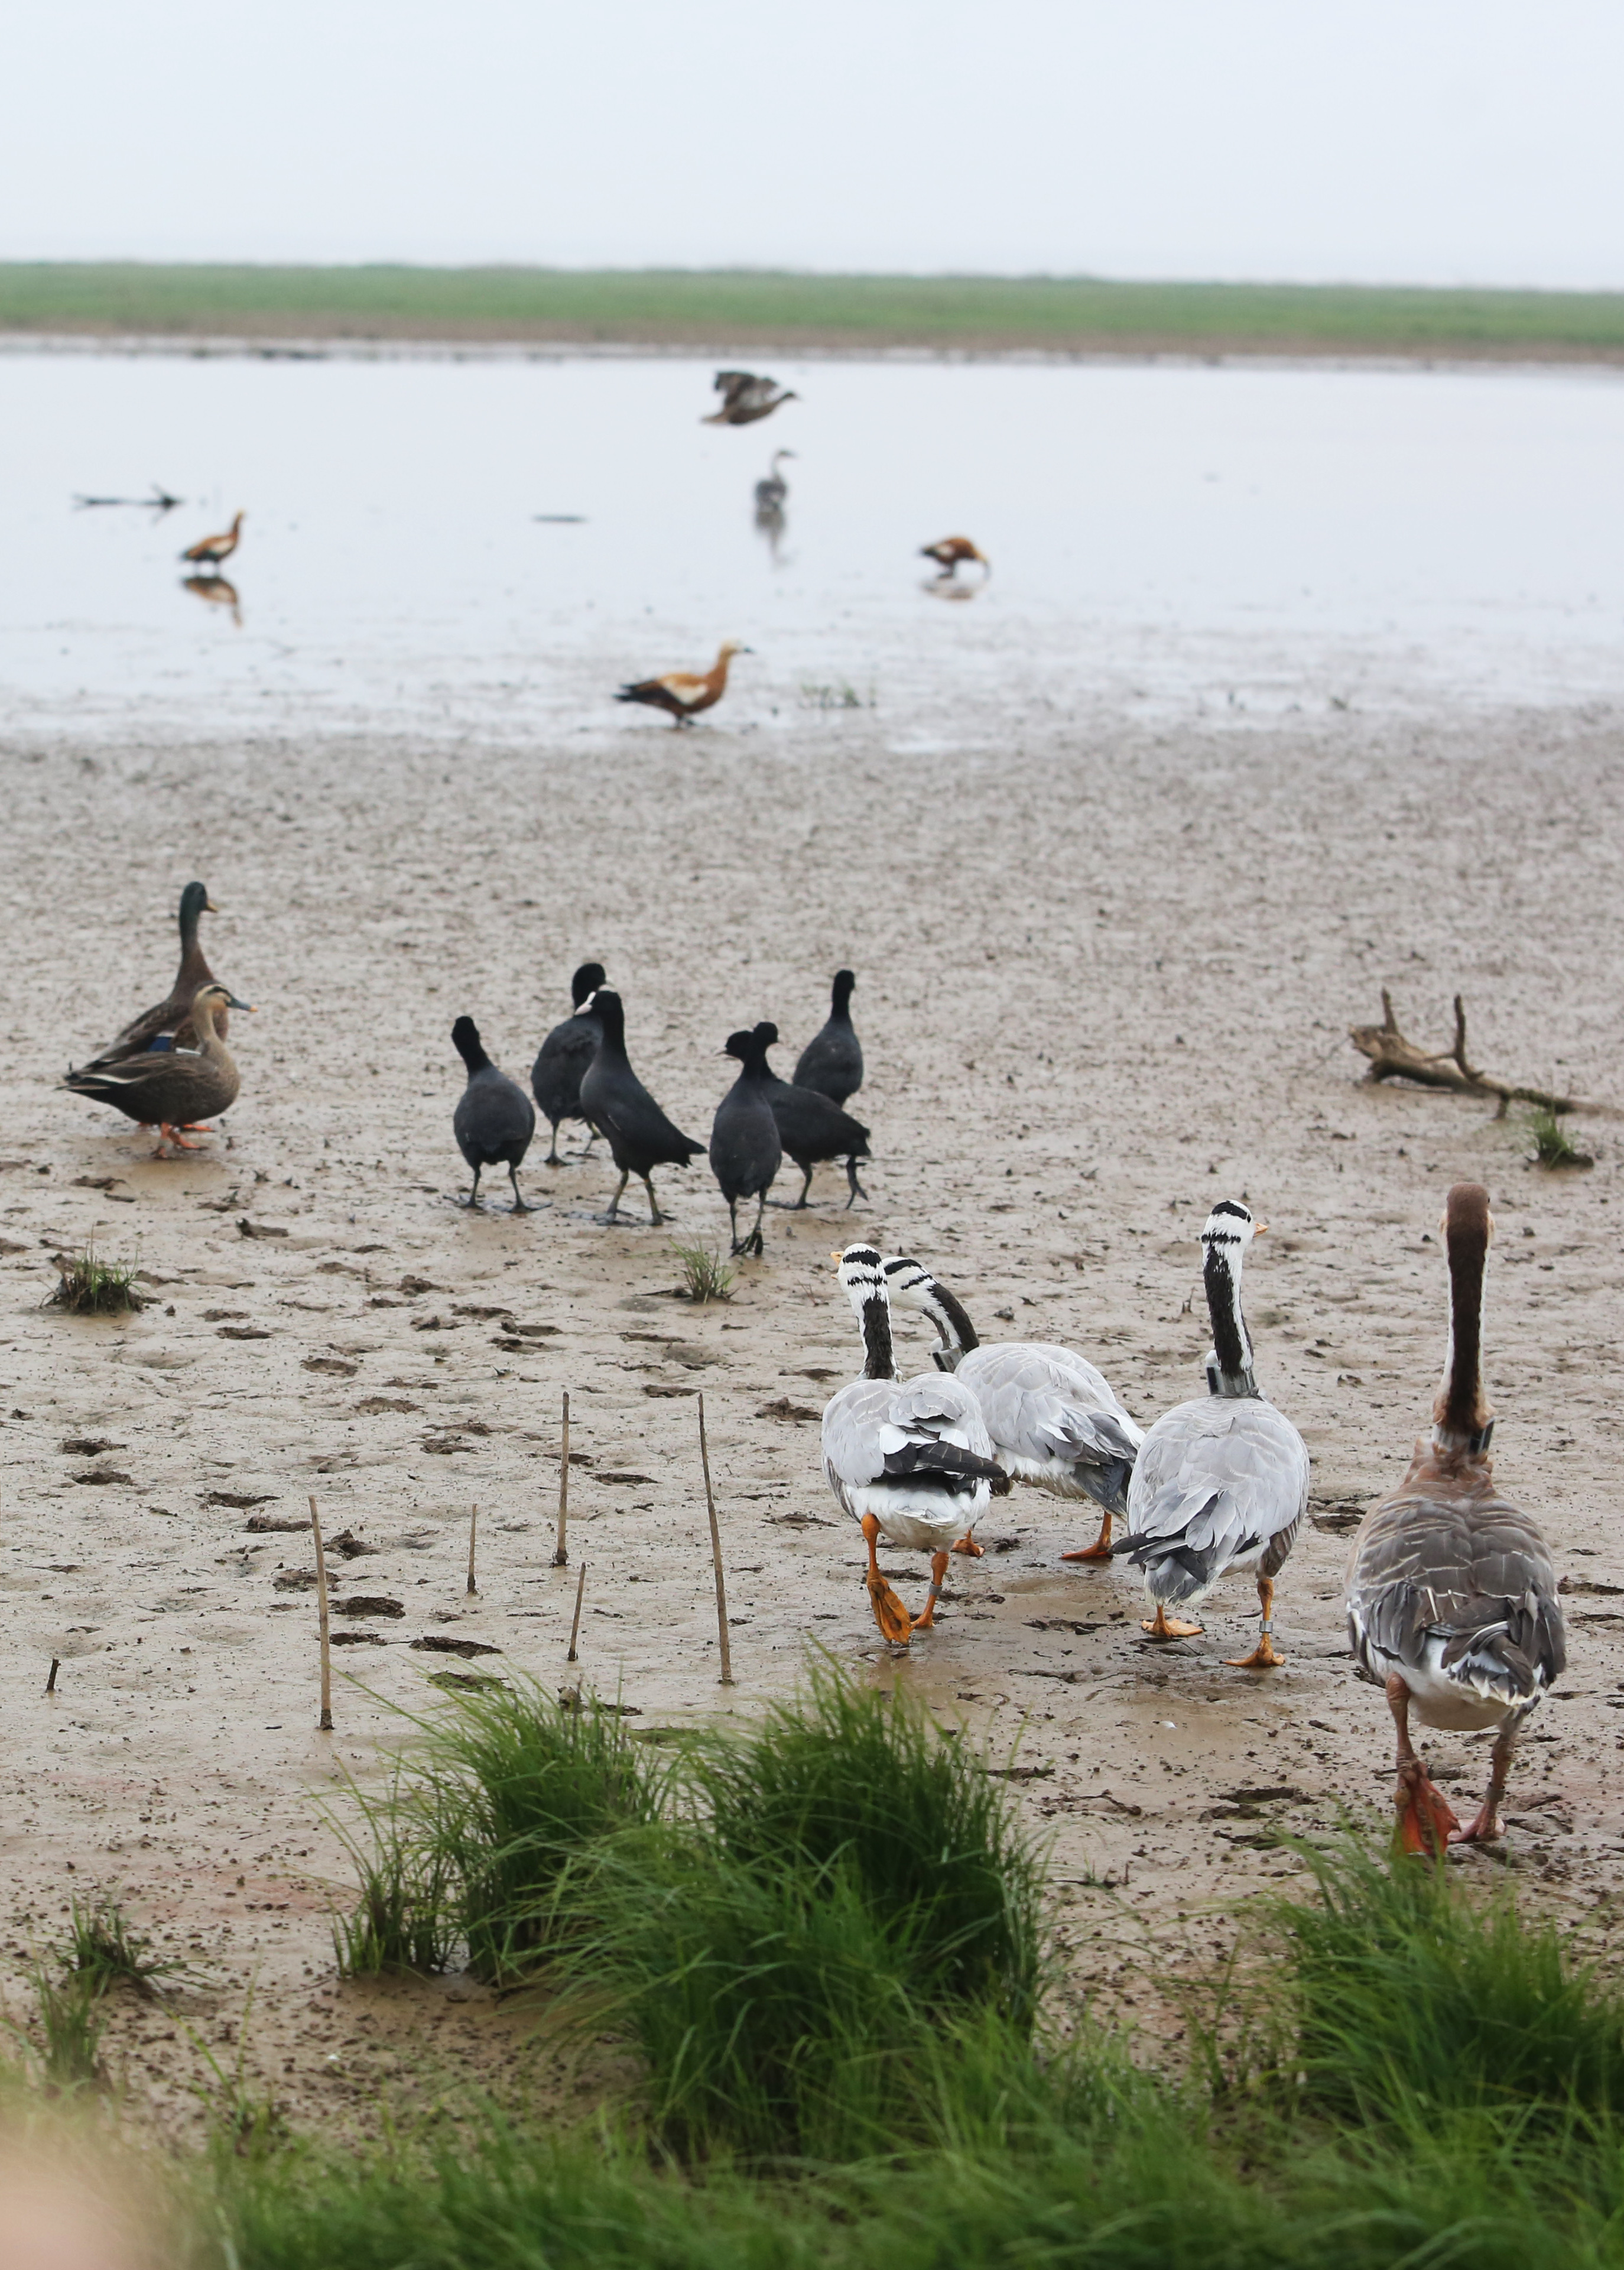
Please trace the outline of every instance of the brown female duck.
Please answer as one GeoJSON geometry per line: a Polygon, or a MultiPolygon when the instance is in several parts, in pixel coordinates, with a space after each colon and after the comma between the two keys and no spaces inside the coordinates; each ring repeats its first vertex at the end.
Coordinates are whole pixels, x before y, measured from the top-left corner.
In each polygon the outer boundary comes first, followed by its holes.
{"type": "Polygon", "coordinates": [[[185,1140],[182,1129],[200,1129],[201,1122],[228,1109],[240,1092],[239,1071],[219,1033],[217,1022],[230,1007],[251,1013],[251,1005],[237,998],[223,985],[212,980],[199,990],[189,1005],[198,1039],[196,1049],[150,1050],[122,1060],[70,1070],[62,1085],[71,1092],[111,1105],[141,1125],[159,1127],[159,1156],[167,1143],[182,1151],[199,1147],[185,1140]]]}

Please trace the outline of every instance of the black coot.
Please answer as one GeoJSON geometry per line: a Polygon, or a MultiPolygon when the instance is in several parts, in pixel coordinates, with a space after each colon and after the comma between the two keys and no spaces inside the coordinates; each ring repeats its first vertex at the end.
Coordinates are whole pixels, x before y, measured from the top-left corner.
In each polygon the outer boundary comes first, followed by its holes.
{"type": "MultiPolygon", "coordinates": [[[[774,1116],[782,1148],[803,1171],[804,1187],[795,1205],[797,1209],[805,1208],[813,1167],[818,1162],[844,1158],[849,1185],[848,1211],[858,1197],[868,1198],[856,1177],[856,1160],[869,1157],[868,1129],[815,1088],[784,1082],[766,1063],[766,1095],[774,1116]]],[[[777,1027],[766,1024],[756,1027],[756,1037],[763,1039],[763,1050],[777,1042],[777,1027]]]]}
{"type": "MultiPolygon", "coordinates": [[[[581,1119],[580,1084],[597,1049],[602,1028],[595,1013],[586,1005],[606,978],[603,966],[590,961],[576,969],[571,985],[574,1013],[545,1035],[530,1075],[536,1103],[552,1128],[552,1146],[545,1163],[555,1166],[561,1164],[557,1149],[558,1129],[562,1121],[581,1119]]],[[[597,1130],[590,1129],[588,1148],[597,1130]]]]}
{"type": "Polygon", "coordinates": [[[841,1107],[864,1083],[863,1051],[849,1015],[849,1001],[856,982],[853,971],[843,969],[837,972],[833,982],[831,1013],[827,1022],[802,1052],[794,1070],[794,1084],[822,1094],[841,1107]]]}
{"type": "Polygon", "coordinates": [[[777,1031],[772,1024],[761,1024],[752,1032],[734,1032],[726,1041],[724,1052],[740,1062],[741,1072],[716,1108],[709,1146],[709,1161],[730,1211],[732,1253],[763,1253],[762,1216],[768,1191],[778,1171],[783,1153],[773,1110],[768,1098],[766,1050],[777,1031]],[[740,1243],[736,1212],[739,1202],[754,1197],[759,1201],[755,1224],[740,1243]]]}
{"type": "Polygon", "coordinates": [[[467,1084],[454,1113],[454,1132],[463,1158],[473,1171],[473,1183],[467,1204],[477,1206],[480,1174],[486,1166],[507,1165],[512,1181],[515,1213],[531,1210],[522,1198],[515,1175],[535,1132],[535,1111],[530,1101],[515,1081],[493,1064],[484,1048],[474,1020],[464,1015],[456,1020],[451,1037],[468,1071],[467,1084]]]}
{"type": "Polygon", "coordinates": [[[600,989],[593,1003],[602,1029],[598,1047],[580,1086],[583,1116],[606,1138],[621,1178],[609,1208],[608,1220],[617,1219],[619,1201],[631,1173],[636,1173],[648,1191],[652,1225],[663,1222],[650,1177],[653,1168],[661,1165],[686,1166],[707,1146],[683,1135],[667,1117],[632,1070],[625,1046],[623,1004],[618,993],[600,989]]]}

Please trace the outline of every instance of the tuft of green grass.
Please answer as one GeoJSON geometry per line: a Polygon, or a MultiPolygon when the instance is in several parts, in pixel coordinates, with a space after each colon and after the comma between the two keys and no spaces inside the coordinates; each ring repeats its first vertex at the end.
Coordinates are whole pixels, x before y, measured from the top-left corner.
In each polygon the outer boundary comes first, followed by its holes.
{"type": "Polygon", "coordinates": [[[145,1297],[136,1289],[135,1279],[138,1264],[103,1260],[91,1241],[79,1253],[59,1262],[59,1281],[45,1304],[74,1314],[116,1314],[137,1310],[145,1305],[145,1297]]]}
{"type": "Polygon", "coordinates": [[[153,1994],[159,1979],[185,1971],[183,1959],[153,1955],[150,1940],[130,1925],[116,1900],[103,1893],[86,1903],[72,1902],[68,1941],[60,1956],[64,1976],[86,1981],[98,1995],[122,1981],[145,1995],[153,1994]]]}
{"type": "Polygon", "coordinates": [[[365,1822],[363,1836],[356,1836],[341,1823],[334,1823],[356,1866],[360,1895],[352,1910],[332,1919],[334,1947],[341,1977],[374,1977],[389,1973],[431,1975],[446,1970],[458,1944],[460,1924],[455,1880],[447,1854],[423,1833],[423,1823],[402,1799],[398,1779],[387,1801],[374,1805],[352,1790],[365,1822]]]}
{"type": "Polygon", "coordinates": [[[94,2085],[102,2079],[100,2048],[107,2021],[102,1984],[93,1976],[56,1970],[43,1960],[36,1960],[25,1972],[35,1995],[35,2019],[33,2031],[7,2020],[11,2031],[32,2051],[47,2088],[69,2094],[94,2085]]]}
{"type": "Polygon", "coordinates": [[[821,711],[854,710],[875,707],[872,694],[865,701],[849,682],[842,680],[834,685],[804,682],[800,688],[800,706],[821,711]]]}
{"type": "Polygon", "coordinates": [[[672,1241],[671,1250],[681,1266],[685,1297],[697,1304],[730,1299],[736,1271],[716,1250],[698,1245],[686,1245],[672,1241]]]}
{"type": "Polygon", "coordinates": [[[1522,1916],[1509,1890],[1483,1902],[1450,1869],[1385,1865],[1351,1841],[1330,1853],[1304,1851],[1317,1881],[1317,1899],[1273,1904],[1273,1924],[1289,1948],[1296,2064],[1311,2102],[1339,2118],[1357,2122],[1512,2109],[1524,2125],[1624,2117],[1624,2000],[1569,1958],[1554,1925],[1522,1916]]]}
{"type": "Polygon", "coordinates": [[[1533,1140],[1535,1162],[1547,1168],[1585,1168],[1594,1165],[1593,1156],[1580,1150],[1570,1139],[1561,1116],[1551,1108],[1542,1106],[1532,1109],[1528,1116],[1528,1130],[1533,1140]]]}

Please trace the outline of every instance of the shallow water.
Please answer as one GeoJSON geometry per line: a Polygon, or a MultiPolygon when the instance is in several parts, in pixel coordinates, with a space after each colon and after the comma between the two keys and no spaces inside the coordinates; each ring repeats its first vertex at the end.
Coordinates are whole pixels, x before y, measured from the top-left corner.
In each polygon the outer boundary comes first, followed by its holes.
{"type": "Polygon", "coordinates": [[[769,729],[821,702],[876,700],[898,730],[951,731],[954,700],[1009,686],[1012,697],[1155,716],[1611,700],[1624,696],[1624,377],[1604,372],[823,361],[769,366],[804,397],[749,429],[706,427],[712,362],[678,359],[288,360],[19,352],[0,357],[7,541],[0,556],[0,686],[13,725],[199,733],[384,727],[508,737],[654,726],[607,705],[618,679],[706,662],[724,634],[753,647],[718,722],[769,729]],[[992,581],[965,605],[943,605],[916,547],[957,530],[973,535],[995,561],[992,581]],[[243,506],[248,517],[226,589],[187,590],[177,553],[243,506]],[[775,543],[756,524],[751,493],[776,447],[795,449],[784,529],[775,543]],[[75,493],[137,496],[155,478],[188,501],[168,515],[72,508],[75,493]]]}

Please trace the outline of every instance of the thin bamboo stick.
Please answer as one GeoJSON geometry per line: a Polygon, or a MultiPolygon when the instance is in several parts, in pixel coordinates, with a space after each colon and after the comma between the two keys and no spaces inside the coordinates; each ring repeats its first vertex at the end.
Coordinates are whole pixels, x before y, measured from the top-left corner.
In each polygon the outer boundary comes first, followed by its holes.
{"type": "Polygon", "coordinates": [[[466,1585],[466,1595],[471,1597],[476,1595],[478,1591],[476,1577],[476,1547],[478,1508],[477,1503],[471,1508],[471,1517],[468,1569],[466,1585]]]}
{"type": "Polygon", "coordinates": [[[564,1391],[562,1399],[562,1427],[559,1504],[556,1547],[552,1565],[561,1567],[567,1565],[567,1532],[570,1421],[568,1391],[564,1391]]]}
{"type": "Polygon", "coordinates": [[[706,1492],[715,1576],[722,1684],[733,1685],[722,1547],[708,1461],[703,1391],[699,1391],[698,1401],[700,1443],[706,1492]]]}
{"type": "Polygon", "coordinates": [[[330,1624],[328,1591],[323,1536],[316,1499],[311,1495],[309,1501],[316,1563],[320,1663],[320,1703],[319,1731],[332,1732],[330,1624]]]}
{"type": "Polygon", "coordinates": [[[577,1660],[577,1643],[582,1614],[586,1565],[582,1563],[580,1569],[569,1646],[567,1661],[573,1664],[577,1660]]]}

